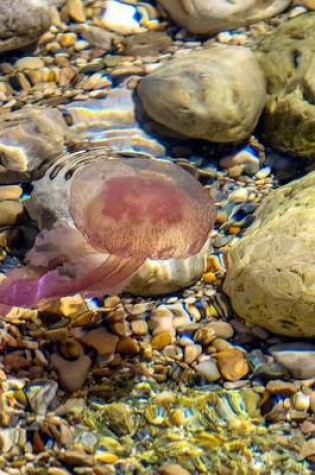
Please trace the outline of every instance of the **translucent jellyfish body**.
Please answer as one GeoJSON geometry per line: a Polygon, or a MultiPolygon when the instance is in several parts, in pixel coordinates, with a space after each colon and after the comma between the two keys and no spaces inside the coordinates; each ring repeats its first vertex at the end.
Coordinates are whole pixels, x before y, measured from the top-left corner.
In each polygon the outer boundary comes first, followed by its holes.
{"type": "Polygon", "coordinates": [[[34,306],[40,302],[79,292],[87,296],[96,296],[115,293],[125,290],[140,294],[159,294],[169,292],[185,286],[196,280],[204,270],[210,232],[214,218],[214,206],[208,194],[194,177],[173,163],[151,159],[110,157],[107,149],[99,148],[91,151],[68,154],[51,166],[42,179],[36,182],[28,208],[31,216],[36,221],[41,230],[32,249],[26,254],[26,266],[8,273],[0,288],[0,303],[19,306],[34,306]]]}

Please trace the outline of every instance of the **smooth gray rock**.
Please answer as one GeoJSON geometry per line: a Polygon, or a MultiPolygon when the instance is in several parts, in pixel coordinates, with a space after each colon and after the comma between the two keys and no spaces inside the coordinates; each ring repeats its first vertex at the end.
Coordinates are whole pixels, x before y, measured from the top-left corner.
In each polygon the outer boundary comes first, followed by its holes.
{"type": "Polygon", "coordinates": [[[24,47],[36,41],[49,27],[51,22],[50,7],[49,3],[42,0],[1,0],[0,5],[0,53],[13,50],[24,47]]]}
{"type": "Polygon", "coordinates": [[[193,138],[217,142],[232,142],[244,139],[250,135],[256,125],[265,103],[265,80],[262,72],[252,52],[247,48],[239,46],[213,45],[207,49],[196,51],[169,61],[141,80],[138,87],[138,92],[144,108],[148,115],[157,122],[182,135],[193,138]]]}
{"type": "Polygon", "coordinates": [[[286,9],[290,4],[292,0],[236,0],[232,1],[228,0],[157,0],[175,21],[179,24],[187,28],[191,32],[199,34],[207,34],[238,27],[244,25],[272,17],[286,9]]]}
{"type": "Polygon", "coordinates": [[[315,377],[315,346],[302,342],[293,342],[295,343],[290,343],[275,345],[269,348],[270,353],[272,354],[276,361],[286,368],[292,375],[295,379],[310,379],[315,377]]]}

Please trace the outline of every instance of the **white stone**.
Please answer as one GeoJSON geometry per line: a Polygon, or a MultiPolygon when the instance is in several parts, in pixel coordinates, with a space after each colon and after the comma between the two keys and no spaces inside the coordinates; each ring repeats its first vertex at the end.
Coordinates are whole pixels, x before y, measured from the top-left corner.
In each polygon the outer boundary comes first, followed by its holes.
{"type": "Polygon", "coordinates": [[[139,22],[134,18],[137,11],[136,7],[132,5],[123,4],[118,1],[114,0],[107,0],[105,4],[105,10],[102,18],[102,22],[105,27],[109,29],[118,33],[127,35],[136,33],[140,33],[146,31],[145,27],[140,26],[139,22]]]}

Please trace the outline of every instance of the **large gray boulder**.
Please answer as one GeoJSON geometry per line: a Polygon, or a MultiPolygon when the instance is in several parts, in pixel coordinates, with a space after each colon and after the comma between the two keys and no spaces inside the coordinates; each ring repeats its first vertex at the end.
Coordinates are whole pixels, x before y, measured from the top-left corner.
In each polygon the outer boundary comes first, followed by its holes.
{"type": "Polygon", "coordinates": [[[286,9],[290,5],[291,0],[207,0],[157,0],[175,21],[179,24],[185,27],[190,31],[197,34],[207,34],[238,27],[244,25],[272,17],[286,9]]]}
{"type": "Polygon", "coordinates": [[[315,173],[313,172],[270,193],[259,209],[254,223],[239,242],[230,250],[228,257],[228,268],[223,290],[230,296],[234,311],[250,325],[258,325],[278,334],[293,337],[315,337],[315,243],[314,234],[315,212],[315,173]]]}
{"type": "Polygon", "coordinates": [[[265,104],[265,79],[256,59],[251,51],[247,48],[238,46],[213,45],[206,49],[189,53],[185,56],[176,58],[165,64],[141,80],[138,87],[138,92],[145,110],[149,116],[157,122],[187,137],[217,142],[232,142],[241,140],[249,136],[255,127],[265,104]]]}
{"type": "Polygon", "coordinates": [[[36,41],[49,27],[51,22],[50,7],[50,2],[43,0],[0,0],[0,53],[20,48],[28,45],[36,41]]]}
{"type": "Polygon", "coordinates": [[[255,47],[254,51],[266,76],[268,97],[261,123],[260,132],[262,138],[269,146],[296,156],[315,159],[315,13],[308,13],[288,21],[273,32],[262,38],[255,47]]]}

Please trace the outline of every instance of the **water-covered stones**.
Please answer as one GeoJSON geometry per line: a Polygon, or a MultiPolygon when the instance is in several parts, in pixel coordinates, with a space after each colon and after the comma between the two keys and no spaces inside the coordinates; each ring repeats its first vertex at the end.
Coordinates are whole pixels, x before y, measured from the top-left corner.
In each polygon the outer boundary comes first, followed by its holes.
{"type": "Polygon", "coordinates": [[[231,250],[228,256],[228,269],[224,289],[230,297],[236,313],[250,324],[258,325],[278,334],[294,337],[315,337],[314,309],[315,305],[315,246],[314,233],[315,207],[315,173],[311,173],[270,193],[258,210],[254,224],[248,229],[244,236],[231,250]]]}
{"type": "Polygon", "coordinates": [[[1,0],[0,5],[0,53],[20,48],[28,45],[36,41],[49,27],[51,22],[50,7],[49,2],[41,0],[1,0]]]}
{"type": "Polygon", "coordinates": [[[215,33],[219,31],[234,28],[271,17],[286,9],[292,0],[240,0],[233,1],[227,0],[188,0],[184,1],[180,0],[158,0],[173,19],[179,24],[186,27],[189,31],[199,34],[204,34],[215,33]]]}
{"type": "Polygon", "coordinates": [[[315,12],[296,17],[286,22],[270,34],[262,38],[255,47],[255,53],[264,72],[267,80],[267,89],[268,97],[261,123],[260,131],[263,139],[270,146],[293,155],[308,158],[315,158],[315,12]]]}
{"type": "Polygon", "coordinates": [[[145,110],[149,116],[159,123],[185,136],[197,139],[203,139],[216,142],[231,142],[241,140],[247,137],[255,127],[265,103],[265,79],[253,54],[246,47],[214,45],[206,49],[195,52],[176,58],[160,67],[140,81],[138,88],[138,92],[145,110]]]}

